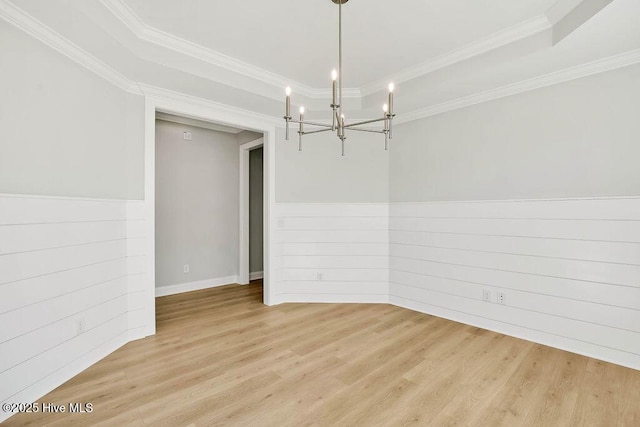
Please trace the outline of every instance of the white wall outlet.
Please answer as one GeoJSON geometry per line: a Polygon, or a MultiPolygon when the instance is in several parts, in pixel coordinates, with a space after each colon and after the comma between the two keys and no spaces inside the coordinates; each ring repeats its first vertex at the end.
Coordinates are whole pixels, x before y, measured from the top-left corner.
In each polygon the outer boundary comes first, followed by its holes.
{"type": "Polygon", "coordinates": [[[79,317],[76,321],[76,334],[79,335],[86,331],[86,322],[84,317],[79,317]]]}
{"type": "Polygon", "coordinates": [[[183,268],[183,272],[185,273],[189,273],[190,271],[190,266],[189,264],[185,264],[183,268]]]}
{"type": "Polygon", "coordinates": [[[317,280],[319,281],[324,280],[324,274],[320,272],[318,272],[317,275],[317,280]]]}
{"type": "Polygon", "coordinates": [[[506,304],[505,299],[505,294],[502,292],[498,292],[497,295],[497,303],[502,305],[506,304]]]}
{"type": "Polygon", "coordinates": [[[186,130],[183,134],[183,139],[186,140],[190,140],[188,141],[192,140],[192,136],[191,132],[186,132],[186,130]]]}
{"type": "Polygon", "coordinates": [[[492,302],[492,298],[491,291],[487,289],[483,289],[482,292],[482,297],[483,301],[490,302],[492,302]]]}

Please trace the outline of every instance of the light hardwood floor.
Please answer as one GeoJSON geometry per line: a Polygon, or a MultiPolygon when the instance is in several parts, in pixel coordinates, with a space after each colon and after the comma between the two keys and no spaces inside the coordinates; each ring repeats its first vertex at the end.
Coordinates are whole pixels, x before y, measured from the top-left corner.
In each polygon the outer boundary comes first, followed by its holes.
{"type": "Polygon", "coordinates": [[[368,426],[391,425],[440,426],[444,425],[503,426],[640,426],[640,372],[458,323],[388,305],[288,304],[268,308],[261,303],[262,285],[258,282],[248,286],[235,285],[157,299],[157,335],[128,344],[38,401],[44,403],[93,402],[93,414],[20,414],[7,421],[6,425],[164,425],[296,426],[319,425],[368,426]]]}

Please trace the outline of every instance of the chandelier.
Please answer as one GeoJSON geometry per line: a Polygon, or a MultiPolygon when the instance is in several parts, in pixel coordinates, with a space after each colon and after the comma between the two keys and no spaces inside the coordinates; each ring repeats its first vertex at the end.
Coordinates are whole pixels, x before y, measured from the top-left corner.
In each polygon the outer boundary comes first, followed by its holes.
{"type": "Polygon", "coordinates": [[[384,134],[384,148],[388,151],[389,141],[392,137],[392,122],[394,117],[393,98],[394,83],[389,83],[388,103],[383,105],[383,117],[352,123],[346,123],[342,108],[343,71],[342,54],[342,5],[350,0],[330,0],[339,6],[339,59],[338,70],[333,70],[331,75],[332,79],[332,102],[330,106],[332,113],[332,124],[313,122],[304,120],[305,107],[301,105],[299,120],[291,118],[291,95],[292,91],[290,87],[286,87],[286,105],[285,109],[286,135],[285,139],[289,141],[289,123],[299,123],[298,135],[299,135],[298,149],[302,152],[302,135],[320,133],[329,131],[334,132],[341,141],[343,157],[345,153],[345,143],[347,131],[358,131],[384,134]],[[366,129],[359,127],[383,121],[383,130],[366,129]],[[305,130],[305,125],[317,127],[315,130],[305,130]]]}

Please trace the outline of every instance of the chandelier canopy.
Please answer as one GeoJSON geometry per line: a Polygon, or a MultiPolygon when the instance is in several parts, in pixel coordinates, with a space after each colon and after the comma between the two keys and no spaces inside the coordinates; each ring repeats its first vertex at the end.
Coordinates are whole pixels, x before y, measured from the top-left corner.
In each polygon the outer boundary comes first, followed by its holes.
{"type": "Polygon", "coordinates": [[[330,106],[332,113],[332,124],[304,121],[305,108],[301,105],[299,120],[293,119],[291,115],[291,95],[292,91],[290,87],[286,87],[286,102],[284,119],[286,123],[286,140],[289,140],[289,123],[299,123],[299,128],[298,132],[299,138],[298,149],[302,152],[302,139],[303,135],[325,132],[329,131],[334,132],[341,141],[342,147],[342,156],[345,156],[345,143],[347,131],[358,131],[384,134],[384,148],[388,151],[389,141],[392,137],[392,121],[395,116],[394,112],[393,99],[394,84],[390,83],[388,87],[388,102],[383,105],[383,117],[352,123],[346,123],[342,107],[343,72],[342,49],[342,5],[350,0],[330,0],[339,6],[338,31],[339,47],[338,58],[338,70],[334,69],[331,74],[332,80],[332,102],[330,106]],[[383,122],[383,130],[366,129],[359,126],[369,125],[378,122],[383,122]],[[305,131],[305,125],[313,126],[320,129],[305,131]]]}

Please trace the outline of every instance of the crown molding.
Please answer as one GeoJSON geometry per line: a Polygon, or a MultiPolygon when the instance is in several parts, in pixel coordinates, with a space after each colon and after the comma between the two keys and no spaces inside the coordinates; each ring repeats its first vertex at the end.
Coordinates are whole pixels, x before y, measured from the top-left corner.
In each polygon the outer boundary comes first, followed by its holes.
{"type": "MultiPolygon", "coordinates": [[[[284,127],[281,117],[271,116],[197,97],[133,81],[93,56],[31,16],[7,0],[0,0],[0,18],[35,38],[89,70],[127,92],[175,102],[186,102],[208,108],[252,117],[255,121],[277,127],[284,127]]],[[[541,88],[640,63],[640,48],[630,51],[551,73],[496,88],[436,105],[400,114],[394,121],[399,124],[421,119],[458,109],[541,88]]]]}
{"type": "Polygon", "coordinates": [[[11,24],[57,51],[118,87],[128,92],[136,94],[142,94],[136,84],[120,73],[48,27],[7,0],[0,0],[0,17],[11,24]]]}
{"type": "MultiPolygon", "coordinates": [[[[190,56],[194,58],[225,69],[237,74],[257,80],[266,84],[280,88],[290,86],[294,88],[296,93],[312,99],[331,98],[331,89],[318,89],[279,75],[207,48],[158,29],[147,24],[126,4],[121,0],[101,0],[101,3],[141,40],[190,56]]],[[[342,97],[349,98],[361,98],[360,89],[354,88],[344,88],[342,97]]],[[[238,83],[237,87],[245,88],[242,84],[238,83]]]]}
{"type": "Polygon", "coordinates": [[[613,70],[640,63],[640,48],[631,51],[583,64],[500,87],[465,97],[399,115],[396,123],[404,123],[421,119],[470,106],[553,85],[613,70]]]}
{"type": "Polygon", "coordinates": [[[366,96],[377,92],[386,86],[389,81],[399,84],[428,74],[441,69],[515,42],[528,37],[551,29],[551,24],[545,15],[541,15],[495,33],[466,45],[458,49],[412,67],[407,68],[388,77],[383,80],[379,80],[366,85],[361,88],[362,95],[366,96]]]}

